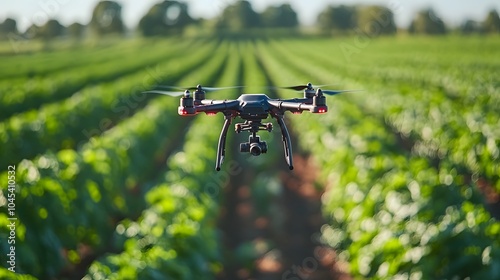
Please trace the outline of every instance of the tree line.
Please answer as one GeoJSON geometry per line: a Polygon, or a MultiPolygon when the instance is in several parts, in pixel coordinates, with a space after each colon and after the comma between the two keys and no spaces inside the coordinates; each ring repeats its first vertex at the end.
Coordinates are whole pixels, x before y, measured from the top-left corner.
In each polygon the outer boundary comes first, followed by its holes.
{"type": "MultiPolygon", "coordinates": [[[[256,12],[249,1],[238,1],[227,6],[218,17],[211,19],[193,19],[188,12],[188,4],[179,1],[167,0],[152,6],[139,22],[137,29],[143,36],[159,36],[180,35],[189,27],[202,29],[217,33],[224,32],[238,33],[252,29],[268,28],[296,30],[299,26],[298,16],[290,4],[284,4],[276,6],[270,6],[260,13],[256,12]]],[[[127,31],[122,20],[122,7],[118,2],[105,0],[98,3],[94,9],[90,23],[86,26],[79,23],[74,23],[68,26],[64,26],[55,19],[50,19],[42,26],[32,25],[22,34],[18,31],[16,19],[8,18],[0,25],[0,38],[5,38],[11,35],[21,35],[27,38],[49,40],[56,37],[67,36],[80,39],[89,33],[99,36],[114,34],[124,35],[127,31]]],[[[378,5],[329,5],[317,17],[316,26],[323,35],[351,34],[357,32],[363,32],[369,34],[394,34],[398,32],[391,9],[378,5]]],[[[405,31],[411,34],[445,34],[451,31],[458,31],[463,34],[480,33],[500,33],[500,18],[496,10],[491,10],[482,22],[466,19],[459,28],[449,28],[434,10],[429,8],[418,12],[405,31]]]]}

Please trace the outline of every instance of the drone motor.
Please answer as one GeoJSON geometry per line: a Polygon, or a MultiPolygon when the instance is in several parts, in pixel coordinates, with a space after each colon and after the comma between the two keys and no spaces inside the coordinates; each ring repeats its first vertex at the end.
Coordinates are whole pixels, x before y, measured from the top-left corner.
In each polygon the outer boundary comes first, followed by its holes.
{"type": "Polygon", "coordinates": [[[206,93],[201,86],[202,85],[197,85],[196,89],[194,93],[194,98],[196,101],[200,101],[205,99],[206,97],[206,93]]]}

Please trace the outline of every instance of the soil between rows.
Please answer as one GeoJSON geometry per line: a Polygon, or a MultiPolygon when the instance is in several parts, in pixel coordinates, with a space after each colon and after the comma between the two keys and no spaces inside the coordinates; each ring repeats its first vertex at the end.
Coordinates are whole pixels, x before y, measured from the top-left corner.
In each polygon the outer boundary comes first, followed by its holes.
{"type": "MultiPolygon", "coordinates": [[[[268,159],[276,163],[271,170],[259,171],[258,167],[245,165],[249,159],[234,148],[240,143],[231,143],[232,151],[228,156],[241,163],[244,171],[240,175],[231,177],[223,193],[224,197],[219,219],[219,228],[222,233],[222,242],[224,247],[223,260],[223,270],[218,276],[218,280],[233,279],[308,279],[312,280],[329,279],[351,279],[343,265],[336,262],[336,251],[321,244],[319,240],[321,227],[325,222],[321,208],[321,197],[324,192],[315,186],[315,182],[318,168],[314,166],[312,158],[299,152],[294,154],[294,170],[290,172],[284,160],[280,137],[274,137],[274,143],[267,143],[272,148],[281,148],[275,155],[279,157],[278,159],[268,159]],[[270,196],[266,206],[264,208],[252,188],[254,181],[262,172],[280,183],[281,189],[276,196],[270,196]]],[[[291,130],[294,145],[297,152],[297,139],[291,130]]],[[[259,157],[269,157],[269,154],[264,154],[259,157]]]]}

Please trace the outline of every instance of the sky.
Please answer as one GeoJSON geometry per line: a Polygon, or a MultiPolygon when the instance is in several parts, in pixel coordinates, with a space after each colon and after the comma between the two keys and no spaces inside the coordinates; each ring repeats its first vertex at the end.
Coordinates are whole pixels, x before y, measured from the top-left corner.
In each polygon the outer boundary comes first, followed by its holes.
{"type": "MultiPolygon", "coordinates": [[[[326,5],[355,4],[381,4],[393,9],[397,26],[407,27],[416,12],[422,8],[432,7],[445,22],[452,25],[459,25],[465,18],[481,21],[486,17],[487,12],[493,8],[500,12],[500,0],[478,0],[474,1],[462,0],[442,0],[438,1],[424,0],[313,0],[250,0],[254,9],[260,12],[270,5],[276,5],[284,3],[290,3],[298,14],[300,22],[305,25],[311,25],[315,23],[317,16],[326,5]]],[[[18,22],[18,27],[22,32],[33,23],[41,25],[51,18],[55,18],[66,25],[76,22],[86,24],[90,21],[92,10],[100,0],[2,0],[0,11],[0,22],[9,17],[15,18],[18,22]]],[[[135,27],[140,19],[149,9],[153,5],[162,0],[114,0],[122,5],[123,18],[127,27],[131,28],[135,27]]],[[[220,14],[224,7],[236,0],[183,0],[188,3],[191,16],[195,17],[210,18],[220,14]]]]}

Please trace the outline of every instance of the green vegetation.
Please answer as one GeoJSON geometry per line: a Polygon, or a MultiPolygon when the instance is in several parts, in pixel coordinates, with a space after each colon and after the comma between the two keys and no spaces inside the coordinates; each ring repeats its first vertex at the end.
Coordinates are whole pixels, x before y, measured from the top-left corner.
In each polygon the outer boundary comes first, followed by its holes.
{"type": "MultiPolygon", "coordinates": [[[[111,81],[129,74],[136,74],[139,70],[146,71],[151,65],[155,65],[160,60],[166,60],[176,55],[175,51],[189,46],[195,42],[189,41],[182,44],[176,44],[170,47],[171,42],[163,43],[148,42],[148,44],[136,45],[126,51],[119,50],[117,55],[113,55],[109,58],[105,57],[104,61],[93,64],[88,62],[83,65],[72,67],[70,71],[57,71],[50,73],[45,73],[43,67],[35,72],[31,66],[23,68],[29,71],[25,77],[17,77],[13,82],[13,79],[3,80],[0,84],[0,89],[7,94],[0,97],[2,103],[1,107],[0,120],[10,116],[30,109],[37,108],[42,104],[73,96],[83,89],[83,85],[91,85],[97,82],[111,81]],[[115,62],[118,58],[122,63],[118,64],[115,62]],[[168,47],[170,51],[163,51],[168,47]],[[140,53],[139,57],[136,53],[140,53]]],[[[32,64],[35,63],[46,64],[51,61],[46,58],[34,59],[26,63],[32,64]]],[[[63,64],[66,63],[64,59],[72,55],[79,55],[79,51],[74,51],[62,57],[55,58],[63,64]]],[[[63,70],[69,66],[52,67],[63,70]]],[[[14,66],[9,70],[13,71],[14,66]]],[[[114,52],[112,49],[107,51],[114,52]]]]}
{"type": "MultiPolygon", "coordinates": [[[[120,121],[131,116],[134,112],[142,107],[151,98],[141,92],[155,84],[172,82],[189,72],[211,54],[217,44],[207,44],[204,48],[194,53],[188,58],[173,58],[178,53],[174,49],[168,56],[163,54],[162,59],[169,59],[164,63],[158,63],[152,68],[138,69],[132,74],[118,78],[111,82],[106,83],[108,77],[103,77],[101,84],[87,88],[62,101],[43,106],[37,111],[33,110],[12,117],[0,124],[0,130],[3,136],[0,141],[6,149],[0,152],[1,157],[0,164],[12,164],[24,158],[30,158],[46,150],[57,150],[63,148],[74,148],[107,130],[120,121]],[[176,72],[169,75],[165,73],[165,69],[176,69],[176,72]],[[20,139],[15,142],[11,139],[20,139]]],[[[118,64],[114,61],[107,64],[112,63],[116,69],[120,69],[118,64]]],[[[197,45],[182,49],[189,51],[197,45]]],[[[85,84],[76,84],[77,88],[85,84]]],[[[79,76],[79,72],[75,72],[75,76],[79,76]]]]}
{"type": "MultiPolygon", "coordinates": [[[[373,39],[358,36],[336,39],[263,39],[234,41],[149,39],[119,42],[86,48],[67,49],[6,57],[6,69],[0,69],[0,88],[13,94],[0,96],[0,136],[1,178],[7,178],[6,165],[16,164],[17,266],[17,280],[29,275],[39,279],[84,277],[88,279],[212,279],[223,269],[224,255],[217,225],[225,183],[213,169],[222,116],[183,118],[177,115],[178,99],[162,96],[144,96],[139,93],[157,83],[187,86],[200,84],[225,86],[244,84],[247,92],[261,92],[264,85],[289,85],[311,81],[315,83],[337,83],[336,87],[364,90],[328,98],[329,113],[322,115],[286,115],[299,145],[295,152],[311,154],[320,173],[315,187],[326,191],[321,199],[327,223],[322,227],[320,240],[337,251],[339,259],[347,263],[348,273],[356,278],[491,279],[500,279],[500,222],[494,218],[500,192],[500,132],[498,124],[500,55],[500,37],[386,37],[373,39]],[[15,101],[37,98],[38,105],[15,101]]],[[[269,153],[248,161],[243,155],[237,168],[245,167],[254,193],[259,197],[257,213],[271,212],[273,202],[270,198],[284,164],[281,146],[272,144],[279,141],[279,132],[261,135],[270,145],[269,153]]],[[[0,198],[0,240],[8,238],[7,190],[3,188],[0,198]]],[[[235,256],[252,266],[251,253],[243,245],[235,256]]],[[[301,93],[271,90],[269,96],[300,97],[301,93]]],[[[0,245],[0,261],[6,264],[9,245],[4,241],[0,245]]],[[[239,92],[229,91],[208,98],[235,98],[239,92]]],[[[230,169],[235,153],[229,153],[222,171],[230,169]]],[[[16,278],[2,266],[0,277],[16,278]]],[[[240,136],[231,136],[227,145],[237,145],[240,136]]]]}
{"type": "MultiPolygon", "coordinates": [[[[313,52],[306,42],[262,46],[263,61],[276,79],[305,79],[309,76],[317,77],[320,82],[338,81],[345,87],[364,88],[364,92],[329,100],[330,112],[318,121],[316,116],[293,118],[292,123],[304,129],[299,135],[303,148],[312,152],[322,169],[324,184],[329,188],[324,198],[325,212],[331,219],[331,225],[322,229],[323,241],[340,250],[340,257],[349,262],[352,274],[370,278],[414,277],[427,279],[444,278],[499,278],[498,263],[500,224],[487,213],[484,205],[485,199],[479,192],[479,188],[487,188],[496,193],[500,192],[500,175],[498,115],[493,107],[498,105],[500,93],[494,86],[500,81],[488,71],[490,63],[485,61],[477,76],[469,76],[449,63],[469,63],[474,59],[461,53],[466,49],[478,49],[479,42],[472,40],[461,45],[460,53],[450,53],[450,48],[445,48],[429,53],[421,41],[409,40],[411,48],[397,43],[399,50],[388,45],[396,43],[392,40],[374,41],[348,64],[342,64],[346,59],[341,53],[329,52],[329,56],[319,55],[332,47],[331,41],[316,42],[317,49],[313,52]],[[410,51],[417,57],[425,57],[434,62],[416,66],[390,57],[410,51]],[[440,50],[455,58],[453,62],[443,61],[440,50]],[[483,78],[479,89],[473,77],[483,78]],[[304,71],[305,63],[317,65],[304,71]],[[438,65],[448,71],[432,71],[438,65]],[[289,71],[280,75],[284,65],[289,71]]],[[[481,51],[487,56],[494,57],[500,42],[494,39],[481,51]]],[[[433,47],[445,46],[457,38],[447,42],[431,40],[433,47]]]]}
{"type": "MultiPolygon", "coordinates": [[[[167,167],[146,196],[148,207],[137,221],[126,221],[118,226],[122,235],[126,235],[127,239],[122,254],[108,256],[90,267],[87,279],[201,279],[220,271],[220,246],[214,225],[220,200],[218,194],[219,190],[208,191],[206,179],[208,174],[213,173],[213,164],[216,153],[216,145],[208,146],[199,144],[200,138],[215,144],[220,134],[216,128],[221,121],[217,118],[205,117],[194,120],[186,136],[184,146],[168,160],[167,167]]],[[[223,77],[214,77],[206,82],[218,80],[216,84],[223,85],[237,82],[239,71],[240,55],[234,45],[229,48],[226,44],[217,55],[222,58],[227,56],[227,62],[223,77]]],[[[196,84],[198,74],[216,71],[219,64],[215,63],[206,65],[193,75],[181,80],[182,84],[196,84]]]]}

